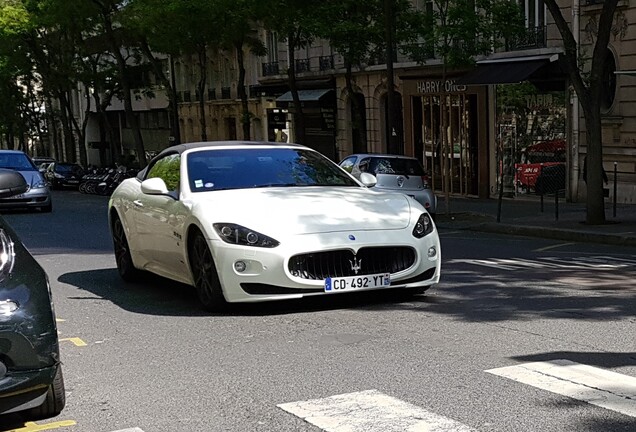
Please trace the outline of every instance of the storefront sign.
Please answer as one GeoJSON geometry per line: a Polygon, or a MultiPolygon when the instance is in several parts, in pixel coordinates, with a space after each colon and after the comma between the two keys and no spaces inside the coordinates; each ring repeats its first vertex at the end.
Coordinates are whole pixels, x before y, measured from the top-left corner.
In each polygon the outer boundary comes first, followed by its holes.
{"type": "Polygon", "coordinates": [[[430,93],[454,92],[462,92],[466,91],[466,85],[456,85],[454,80],[447,80],[444,82],[439,80],[437,81],[421,81],[417,82],[417,92],[425,94],[430,93]]]}

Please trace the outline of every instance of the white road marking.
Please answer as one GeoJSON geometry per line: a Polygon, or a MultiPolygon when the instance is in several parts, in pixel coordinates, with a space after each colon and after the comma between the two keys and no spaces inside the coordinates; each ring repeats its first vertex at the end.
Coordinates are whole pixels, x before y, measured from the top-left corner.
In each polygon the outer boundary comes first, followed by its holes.
{"type": "Polygon", "coordinates": [[[562,244],[558,244],[545,247],[541,248],[535,250],[535,252],[541,252],[553,249],[567,246],[575,244],[576,243],[560,243],[562,244]]]}
{"type": "Polygon", "coordinates": [[[368,390],[359,392],[338,395],[320,399],[279,404],[278,407],[328,432],[383,432],[391,430],[409,432],[421,431],[434,432],[469,432],[474,430],[461,423],[425,410],[419,407],[384,394],[376,390],[368,390]]]}
{"type": "Polygon", "coordinates": [[[543,269],[568,270],[607,270],[628,269],[636,267],[636,261],[622,258],[602,256],[595,256],[591,257],[572,257],[568,258],[560,257],[542,257],[535,259],[509,258],[477,259],[456,259],[448,261],[450,264],[461,263],[489,267],[501,270],[510,271],[532,268],[543,269]]]}
{"type": "Polygon", "coordinates": [[[487,370],[486,372],[585,402],[630,416],[636,417],[636,378],[606,370],[573,362],[568,360],[553,360],[542,362],[536,362],[487,370]]]}
{"type": "Polygon", "coordinates": [[[144,432],[143,430],[137,427],[133,427],[135,428],[130,428],[121,430],[113,431],[114,432],[144,432]]]}

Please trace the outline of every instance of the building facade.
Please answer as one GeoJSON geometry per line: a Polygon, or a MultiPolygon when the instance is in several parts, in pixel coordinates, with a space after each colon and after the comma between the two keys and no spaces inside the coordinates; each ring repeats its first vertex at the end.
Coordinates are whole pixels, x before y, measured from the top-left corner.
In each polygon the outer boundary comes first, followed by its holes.
{"type": "MultiPolygon", "coordinates": [[[[436,192],[483,197],[495,196],[501,184],[506,196],[514,198],[537,196],[537,183],[545,166],[557,167],[556,187],[565,189],[568,200],[585,201],[583,166],[586,151],[585,126],[580,107],[563,68],[563,49],[560,35],[542,0],[518,0],[526,25],[526,34],[486,57],[476,59],[476,66],[469,71],[443,68],[440,60],[432,58],[424,64],[418,64],[401,55],[394,64],[395,88],[400,105],[398,128],[390,132],[387,127],[387,88],[386,69],[383,59],[371,59],[353,71],[353,95],[346,88],[344,61],[325,41],[315,41],[311,46],[294,53],[299,92],[306,125],[305,144],[337,161],[354,152],[386,153],[391,134],[396,134],[406,155],[417,157],[431,173],[432,185],[436,192]],[[357,122],[353,114],[353,105],[363,107],[363,118],[357,122]]],[[[613,182],[614,166],[617,172],[617,202],[636,203],[636,77],[635,33],[630,23],[636,11],[624,0],[617,11],[607,70],[607,84],[603,99],[603,131],[604,167],[613,182]]],[[[250,139],[295,142],[293,115],[295,110],[288,85],[289,54],[285,43],[277,40],[276,34],[262,30],[261,36],[268,49],[267,57],[248,56],[246,83],[251,116],[250,139]]],[[[243,139],[240,102],[236,90],[237,66],[232,54],[211,54],[208,93],[203,95],[208,139],[243,139]]],[[[182,141],[196,141],[201,139],[200,104],[195,89],[198,77],[191,59],[179,59],[177,87],[182,97],[179,107],[182,141]]],[[[580,54],[589,54],[601,5],[592,0],[563,2],[563,15],[571,22],[580,43],[580,54]]],[[[433,7],[431,3],[414,0],[414,6],[421,8],[433,7]]]]}

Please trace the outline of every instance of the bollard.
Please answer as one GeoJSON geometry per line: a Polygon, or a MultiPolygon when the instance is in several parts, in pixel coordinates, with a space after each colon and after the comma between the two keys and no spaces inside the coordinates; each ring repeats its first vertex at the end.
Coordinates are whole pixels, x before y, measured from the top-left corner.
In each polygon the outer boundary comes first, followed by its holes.
{"type": "Polygon", "coordinates": [[[616,218],[617,212],[617,162],[614,162],[614,174],[613,195],[613,217],[616,218]]]}

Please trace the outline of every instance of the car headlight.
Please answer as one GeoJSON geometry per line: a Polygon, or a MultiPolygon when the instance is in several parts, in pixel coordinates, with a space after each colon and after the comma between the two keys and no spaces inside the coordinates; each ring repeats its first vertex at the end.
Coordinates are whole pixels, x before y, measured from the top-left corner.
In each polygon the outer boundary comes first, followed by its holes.
{"type": "Polygon", "coordinates": [[[12,300],[2,300],[4,301],[0,301],[0,316],[9,316],[19,308],[19,304],[16,302],[12,300]]]}
{"type": "Polygon", "coordinates": [[[14,244],[9,236],[4,229],[0,229],[0,280],[4,279],[4,278],[10,274],[12,270],[14,265],[15,257],[14,244]]]}
{"type": "Polygon", "coordinates": [[[412,232],[413,236],[417,238],[421,238],[429,234],[433,231],[433,224],[430,217],[428,213],[423,213],[419,218],[412,232]]]}
{"type": "Polygon", "coordinates": [[[63,179],[64,177],[64,176],[58,173],[54,173],[54,177],[58,179],[63,179]]]}
{"type": "Polygon", "coordinates": [[[48,183],[43,177],[39,177],[33,185],[32,188],[35,189],[48,187],[48,183]]]}
{"type": "Polygon", "coordinates": [[[260,247],[271,248],[278,246],[279,242],[269,237],[257,232],[236,224],[226,223],[216,223],[212,225],[223,241],[231,244],[260,247]]]}

